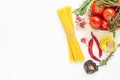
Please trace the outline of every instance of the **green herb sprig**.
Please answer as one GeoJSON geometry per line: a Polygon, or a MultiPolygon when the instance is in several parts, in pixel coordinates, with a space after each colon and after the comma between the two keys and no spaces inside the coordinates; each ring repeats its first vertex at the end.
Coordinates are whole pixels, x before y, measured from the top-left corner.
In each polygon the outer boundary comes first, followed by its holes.
{"type": "Polygon", "coordinates": [[[118,26],[119,24],[120,26],[120,23],[118,22],[120,19],[120,10],[119,10],[116,16],[115,15],[115,19],[114,17],[113,20],[109,22],[110,24],[110,26],[109,31],[112,32],[114,37],[115,37],[116,32],[115,31],[118,26]]]}
{"type": "Polygon", "coordinates": [[[74,14],[78,16],[78,15],[82,15],[81,16],[85,14],[88,6],[92,0],[85,0],[81,6],[73,11],[74,14]]]}
{"type": "Polygon", "coordinates": [[[117,2],[113,0],[101,0],[99,1],[107,6],[116,6],[120,7],[120,2],[117,2]]]}
{"type": "Polygon", "coordinates": [[[111,52],[109,56],[105,59],[103,60],[99,63],[99,67],[102,66],[107,65],[107,63],[109,60],[113,55],[115,51],[113,52],[111,52]]]}
{"type": "MultiPolygon", "coordinates": [[[[106,65],[107,65],[107,63],[113,55],[114,54],[116,50],[115,51],[111,52],[106,58],[99,63],[99,67],[106,65]]],[[[116,48],[117,49],[119,46],[120,48],[120,44],[118,44],[116,48]]]]}

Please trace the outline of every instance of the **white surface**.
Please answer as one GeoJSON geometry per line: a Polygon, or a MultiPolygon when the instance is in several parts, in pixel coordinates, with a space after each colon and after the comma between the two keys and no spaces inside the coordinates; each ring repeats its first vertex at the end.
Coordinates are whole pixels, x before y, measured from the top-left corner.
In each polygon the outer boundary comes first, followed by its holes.
{"type": "MultiPolygon", "coordinates": [[[[108,65],[100,69],[97,73],[92,75],[88,75],[84,72],[83,67],[83,63],[73,64],[69,62],[66,37],[57,15],[56,13],[56,9],[63,6],[67,5],[71,5],[78,6],[78,4],[82,1],[80,0],[1,0],[0,3],[0,80],[109,80],[118,80],[120,79],[119,75],[120,71],[119,69],[120,65],[120,59],[119,61],[120,55],[118,50],[115,55],[112,59],[108,65]]],[[[88,54],[84,45],[80,45],[82,46],[84,51],[86,51],[85,54],[88,54]]]]}

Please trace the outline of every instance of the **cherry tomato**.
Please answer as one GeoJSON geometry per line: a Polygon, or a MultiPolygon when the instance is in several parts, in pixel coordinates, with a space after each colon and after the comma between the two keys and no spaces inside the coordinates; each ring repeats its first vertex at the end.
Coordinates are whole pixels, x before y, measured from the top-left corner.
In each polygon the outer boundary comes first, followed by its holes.
{"type": "Polygon", "coordinates": [[[108,30],[110,27],[109,23],[108,23],[104,20],[102,20],[102,24],[101,29],[104,30],[108,30]]]}
{"type": "Polygon", "coordinates": [[[112,8],[106,8],[103,12],[103,18],[108,21],[109,20],[113,19],[113,17],[114,17],[116,13],[114,9],[112,8]]]}
{"type": "Polygon", "coordinates": [[[97,3],[99,2],[94,2],[92,5],[92,10],[93,14],[98,15],[102,15],[103,11],[104,11],[105,7],[104,5],[97,3]]]}
{"type": "Polygon", "coordinates": [[[90,24],[92,27],[97,29],[98,27],[99,29],[102,24],[102,21],[100,17],[96,16],[92,16],[90,19],[90,24]]]}

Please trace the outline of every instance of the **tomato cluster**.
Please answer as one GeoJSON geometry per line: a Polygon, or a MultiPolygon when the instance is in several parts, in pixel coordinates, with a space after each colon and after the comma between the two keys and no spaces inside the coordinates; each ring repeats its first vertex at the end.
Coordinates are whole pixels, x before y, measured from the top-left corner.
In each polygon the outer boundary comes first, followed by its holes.
{"type": "Polygon", "coordinates": [[[92,11],[91,9],[92,16],[90,18],[90,25],[93,26],[91,27],[95,29],[108,30],[110,27],[109,21],[113,19],[116,14],[115,8],[111,7],[105,7],[105,5],[103,4],[98,3],[100,2],[93,2],[93,3],[91,7],[92,11]]]}

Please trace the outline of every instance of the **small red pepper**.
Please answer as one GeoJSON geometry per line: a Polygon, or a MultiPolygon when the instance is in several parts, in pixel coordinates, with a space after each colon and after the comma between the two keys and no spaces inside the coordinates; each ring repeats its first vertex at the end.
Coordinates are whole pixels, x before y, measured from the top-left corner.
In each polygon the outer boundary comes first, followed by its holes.
{"type": "Polygon", "coordinates": [[[93,53],[92,46],[93,48],[93,40],[92,38],[89,42],[88,47],[89,55],[95,60],[100,62],[102,61],[98,59],[93,53]]]}
{"type": "Polygon", "coordinates": [[[97,46],[99,51],[99,59],[102,55],[102,49],[100,48],[100,44],[96,37],[94,36],[92,32],[91,33],[91,34],[96,43],[97,46]]]}

